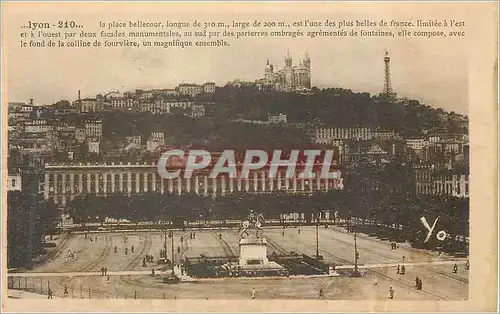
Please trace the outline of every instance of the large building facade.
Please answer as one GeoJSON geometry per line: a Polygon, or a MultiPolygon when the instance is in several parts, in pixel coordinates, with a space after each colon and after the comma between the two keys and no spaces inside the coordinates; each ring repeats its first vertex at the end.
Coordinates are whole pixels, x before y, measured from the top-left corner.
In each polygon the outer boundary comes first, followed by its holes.
{"type": "Polygon", "coordinates": [[[451,171],[437,171],[427,167],[417,167],[415,170],[416,194],[419,195],[426,195],[424,194],[450,196],[464,198],[469,197],[469,175],[464,173],[454,173],[451,171]]]}
{"type": "Polygon", "coordinates": [[[285,60],[285,64],[283,69],[275,71],[274,66],[269,60],[267,60],[264,77],[256,82],[263,85],[271,86],[275,89],[283,91],[290,91],[307,89],[311,89],[311,61],[307,53],[304,59],[300,60],[299,64],[294,66],[293,61],[288,51],[285,60]]]}
{"type": "Polygon", "coordinates": [[[366,127],[348,128],[335,127],[333,128],[319,128],[312,130],[312,139],[314,143],[321,144],[331,144],[336,140],[355,140],[359,141],[364,140],[372,140],[373,136],[370,128],[366,127]]]}
{"type": "Polygon", "coordinates": [[[222,195],[234,192],[263,193],[270,193],[274,191],[286,191],[290,193],[310,193],[335,189],[343,189],[343,179],[339,176],[335,179],[320,179],[286,178],[284,172],[279,172],[275,178],[269,179],[267,170],[258,170],[250,172],[249,179],[235,179],[222,175],[216,178],[209,178],[209,172],[194,172],[191,178],[163,179],[158,173],[157,167],[152,165],[112,164],[90,165],[67,165],[45,164],[45,175],[43,187],[44,199],[52,198],[56,203],[64,206],[77,195],[82,194],[106,195],[114,193],[122,193],[126,195],[154,192],[164,194],[183,194],[196,193],[202,195],[222,195]]]}

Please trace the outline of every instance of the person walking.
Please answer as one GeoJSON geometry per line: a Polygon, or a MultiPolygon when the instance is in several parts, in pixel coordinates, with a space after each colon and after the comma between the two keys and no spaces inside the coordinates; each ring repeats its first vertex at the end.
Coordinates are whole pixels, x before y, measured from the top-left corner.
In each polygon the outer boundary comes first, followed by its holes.
{"type": "Polygon", "coordinates": [[[468,270],[469,270],[470,266],[470,263],[468,259],[465,264],[465,269],[468,270]]]}
{"type": "Polygon", "coordinates": [[[323,288],[320,288],[319,293],[319,297],[322,298],[324,297],[324,293],[323,288]]]}
{"type": "Polygon", "coordinates": [[[389,298],[392,299],[394,298],[394,288],[393,290],[392,285],[389,289],[389,298]]]}
{"type": "Polygon", "coordinates": [[[51,288],[49,286],[48,291],[48,299],[53,299],[53,293],[51,288]]]}
{"type": "Polygon", "coordinates": [[[256,297],[256,292],[255,288],[252,288],[251,297],[253,299],[257,298],[256,297]]]}
{"type": "Polygon", "coordinates": [[[420,280],[418,276],[415,278],[415,286],[418,290],[419,283],[419,279],[420,280]]]}
{"type": "Polygon", "coordinates": [[[457,274],[458,268],[458,266],[455,262],[453,269],[453,273],[457,274]]]}
{"type": "Polygon", "coordinates": [[[400,274],[400,265],[398,265],[397,268],[397,274],[400,274]]]}

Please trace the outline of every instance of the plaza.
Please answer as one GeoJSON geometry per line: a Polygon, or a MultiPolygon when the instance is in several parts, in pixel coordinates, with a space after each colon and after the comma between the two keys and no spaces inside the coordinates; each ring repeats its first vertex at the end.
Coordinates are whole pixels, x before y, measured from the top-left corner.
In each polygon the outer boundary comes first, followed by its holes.
{"type": "MultiPolygon", "coordinates": [[[[167,257],[171,260],[172,238],[165,239],[164,231],[101,232],[67,235],[55,240],[58,244],[56,249],[49,253],[49,259],[29,271],[9,274],[9,287],[46,295],[50,286],[55,298],[130,299],[249,299],[253,288],[256,292],[256,299],[318,299],[320,288],[324,292],[321,298],[335,300],[383,300],[388,298],[390,286],[395,290],[394,298],[401,300],[468,300],[469,272],[465,266],[467,258],[458,258],[425,250],[411,248],[409,244],[399,243],[397,249],[392,250],[389,241],[385,241],[363,234],[357,234],[358,266],[363,277],[356,278],[346,275],[353,269],[354,257],[354,242],[352,234],[337,226],[321,227],[303,226],[293,228],[264,228],[263,236],[267,241],[267,254],[282,255],[296,254],[312,256],[316,255],[316,231],[319,239],[319,252],[324,258],[323,262],[334,264],[340,276],[330,276],[324,275],[306,276],[238,278],[191,278],[178,284],[166,284],[161,280],[172,272],[170,265],[157,264],[160,250],[167,244],[167,257]],[[414,283],[417,276],[423,281],[423,290],[417,290],[414,283]],[[153,255],[155,261],[144,266],[143,262],[145,255],[153,255]],[[398,265],[406,268],[405,275],[398,274],[398,265]],[[103,276],[100,270],[105,265],[108,276],[103,276]],[[77,257],[68,259],[68,249],[77,257]],[[455,264],[459,266],[456,274],[452,271],[455,264]],[[155,268],[155,276],[150,275],[155,268]]],[[[201,230],[173,230],[174,256],[174,265],[187,258],[209,257],[234,257],[239,255],[239,235],[237,230],[223,229],[201,230]],[[193,231],[196,237],[189,237],[193,231]]],[[[181,271],[175,266],[176,274],[181,271]]]]}

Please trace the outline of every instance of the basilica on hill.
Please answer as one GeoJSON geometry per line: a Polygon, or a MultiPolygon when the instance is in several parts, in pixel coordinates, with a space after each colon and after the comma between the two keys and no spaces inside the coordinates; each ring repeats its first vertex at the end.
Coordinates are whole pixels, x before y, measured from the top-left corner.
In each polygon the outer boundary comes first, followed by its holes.
{"type": "Polygon", "coordinates": [[[308,55],[306,54],[304,59],[301,59],[299,65],[293,65],[293,61],[288,50],[285,59],[285,65],[283,69],[275,70],[268,58],[265,70],[265,77],[258,80],[255,82],[261,86],[281,91],[304,91],[311,88],[311,61],[308,55]]]}

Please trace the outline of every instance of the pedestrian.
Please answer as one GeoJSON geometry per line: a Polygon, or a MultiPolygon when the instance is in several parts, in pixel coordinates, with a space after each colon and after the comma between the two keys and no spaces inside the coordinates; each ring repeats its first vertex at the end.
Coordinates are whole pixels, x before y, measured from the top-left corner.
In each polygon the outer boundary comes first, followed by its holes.
{"type": "Polygon", "coordinates": [[[397,268],[397,274],[400,274],[400,265],[398,265],[397,268]]]}
{"type": "Polygon", "coordinates": [[[282,232],[282,236],[284,236],[285,235],[283,230],[282,232]]]}
{"type": "Polygon", "coordinates": [[[320,288],[319,292],[319,296],[321,299],[324,295],[324,293],[323,288],[320,288]]]}
{"type": "Polygon", "coordinates": [[[49,286],[48,291],[48,299],[53,299],[53,293],[51,288],[49,286]]]}
{"type": "Polygon", "coordinates": [[[405,267],[403,264],[401,267],[401,274],[404,275],[405,275],[405,267]]]}
{"type": "Polygon", "coordinates": [[[389,289],[389,298],[392,299],[394,298],[394,288],[393,290],[392,285],[389,289]]]}
{"type": "Polygon", "coordinates": [[[251,297],[253,299],[255,299],[256,295],[256,291],[255,288],[252,288],[251,297]]]}
{"type": "Polygon", "coordinates": [[[415,278],[415,286],[418,290],[419,283],[419,279],[420,280],[418,276],[415,278]]]}
{"type": "Polygon", "coordinates": [[[134,253],[134,246],[132,244],[131,248],[131,252],[134,253]]]}
{"type": "Polygon", "coordinates": [[[100,269],[101,272],[101,276],[104,276],[104,269],[103,265],[100,269]]]}
{"type": "Polygon", "coordinates": [[[404,263],[405,259],[405,256],[402,256],[402,260],[404,263]]]}
{"type": "Polygon", "coordinates": [[[64,297],[67,297],[68,295],[69,294],[67,285],[65,283],[64,290],[64,297]]]}
{"type": "Polygon", "coordinates": [[[470,266],[469,260],[467,260],[465,265],[465,269],[468,270],[469,270],[470,266]]]}
{"type": "Polygon", "coordinates": [[[419,280],[417,289],[420,290],[422,290],[422,281],[420,278],[419,280]]]}
{"type": "Polygon", "coordinates": [[[125,248],[125,255],[128,255],[128,248],[125,248]]]}
{"type": "Polygon", "coordinates": [[[458,266],[455,262],[453,269],[453,273],[455,273],[456,274],[458,270],[458,266]]]}
{"type": "Polygon", "coordinates": [[[108,270],[106,265],[104,265],[104,275],[107,275],[108,274],[108,270]]]}
{"type": "Polygon", "coordinates": [[[151,276],[155,276],[155,270],[156,269],[152,268],[151,276]]]}
{"type": "Polygon", "coordinates": [[[302,233],[301,232],[300,227],[298,230],[298,234],[302,233]]]}
{"type": "Polygon", "coordinates": [[[144,257],[143,261],[143,265],[141,266],[146,267],[147,265],[146,264],[146,260],[144,257]]]}
{"type": "Polygon", "coordinates": [[[114,253],[117,253],[117,247],[115,245],[114,249],[114,253]]]}

